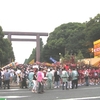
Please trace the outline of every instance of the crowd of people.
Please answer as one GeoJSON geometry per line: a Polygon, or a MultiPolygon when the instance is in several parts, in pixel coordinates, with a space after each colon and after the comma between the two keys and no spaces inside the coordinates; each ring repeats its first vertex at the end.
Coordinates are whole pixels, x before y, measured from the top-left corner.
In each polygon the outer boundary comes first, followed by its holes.
{"type": "Polygon", "coordinates": [[[15,83],[21,88],[27,88],[33,92],[36,93],[44,93],[44,90],[47,89],[52,89],[61,88],[63,90],[76,89],[80,86],[85,85],[87,86],[92,85],[99,85],[100,83],[100,68],[95,68],[91,67],[83,66],[80,68],[74,67],[70,67],[72,66],[67,65],[56,67],[45,67],[36,65],[39,67],[33,67],[33,65],[29,65],[25,67],[23,66],[19,68],[14,69],[10,67],[11,68],[6,68],[0,69],[0,87],[6,89],[6,88],[10,89],[10,85],[15,83]]]}

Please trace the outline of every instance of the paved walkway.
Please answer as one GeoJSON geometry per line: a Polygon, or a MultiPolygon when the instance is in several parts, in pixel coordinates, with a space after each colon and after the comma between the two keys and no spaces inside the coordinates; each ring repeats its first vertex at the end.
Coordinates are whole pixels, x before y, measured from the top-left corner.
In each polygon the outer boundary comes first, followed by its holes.
{"type": "Polygon", "coordinates": [[[17,89],[4,89],[0,90],[0,98],[6,98],[8,100],[100,100],[100,87],[99,85],[97,86],[88,86],[78,87],[78,89],[62,90],[61,88],[57,89],[49,90],[45,90],[45,93],[41,94],[31,92],[29,89],[19,89],[21,88],[17,89]]]}

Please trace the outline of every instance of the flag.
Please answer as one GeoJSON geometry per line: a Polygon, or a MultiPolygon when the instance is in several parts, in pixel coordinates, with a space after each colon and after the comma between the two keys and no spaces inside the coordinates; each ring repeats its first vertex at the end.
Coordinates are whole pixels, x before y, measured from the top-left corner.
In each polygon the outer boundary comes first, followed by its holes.
{"type": "Polygon", "coordinates": [[[49,59],[54,63],[58,62],[57,61],[51,57],[49,59]]]}
{"type": "Polygon", "coordinates": [[[34,64],[34,59],[30,61],[29,64],[34,64]]]}

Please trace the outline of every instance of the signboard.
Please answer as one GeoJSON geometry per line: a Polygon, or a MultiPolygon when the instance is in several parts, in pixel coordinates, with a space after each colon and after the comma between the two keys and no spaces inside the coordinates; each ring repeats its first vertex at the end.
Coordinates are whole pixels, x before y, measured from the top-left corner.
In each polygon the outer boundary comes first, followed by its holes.
{"type": "Polygon", "coordinates": [[[97,58],[95,57],[100,57],[100,39],[98,40],[93,43],[94,45],[94,57],[97,58]]]}

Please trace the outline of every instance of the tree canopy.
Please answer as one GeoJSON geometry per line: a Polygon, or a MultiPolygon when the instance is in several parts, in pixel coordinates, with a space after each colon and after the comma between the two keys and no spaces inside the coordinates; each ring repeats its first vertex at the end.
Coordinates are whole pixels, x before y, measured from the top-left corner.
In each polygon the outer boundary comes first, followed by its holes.
{"type": "Polygon", "coordinates": [[[1,67],[7,64],[12,60],[15,60],[14,54],[11,42],[7,39],[4,39],[4,34],[2,30],[2,28],[0,25],[0,65],[1,67]]]}
{"type": "MultiPolygon", "coordinates": [[[[48,36],[47,42],[42,49],[41,54],[42,52],[41,57],[42,60],[40,61],[51,62],[50,59],[51,55],[55,60],[59,61],[60,58],[59,53],[61,53],[64,58],[65,56],[65,59],[68,59],[70,54],[74,55],[74,54],[79,57],[76,58],[88,58],[90,57],[90,53],[91,53],[89,49],[92,48],[93,48],[93,42],[96,40],[100,39],[100,14],[97,14],[94,18],[90,18],[90,20],[83,23],[73,22],[68,23],[60,25],[61,26],[56,27],[54,31],[50,33],[49,34],[49,38],[48,36]],[[67,50],[67,55],[66,53],[67,50]]],[[[36,49],[33,49],[33,53],[30,55],[33,56],[32,54],[36,55],[36,49]]]]}

